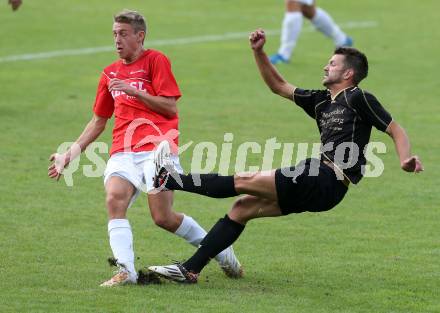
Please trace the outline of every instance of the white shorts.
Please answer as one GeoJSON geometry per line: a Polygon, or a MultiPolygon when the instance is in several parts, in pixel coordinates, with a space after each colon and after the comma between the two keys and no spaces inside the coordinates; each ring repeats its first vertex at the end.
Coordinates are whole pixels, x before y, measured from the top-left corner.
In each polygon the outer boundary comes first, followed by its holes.
{"type": "MultiPolygon", "coordinates": [[[[136,191],[130,201],[129,206],[130,207],[141,191],[147,192],[153,189],[153,181],[155,172],[154,155],[154,151],[150,151],[146,152],[122,152],[114,154],[111,157],[108,161],[104,174],[104,186],[110,177],[117,176],[129,181],[136,189],[136,191]]],[[[170,157],[173,162],[175,170],[179,173],[183,173],[182,167],[180,166],[179,157],[174,155],[170,157]]]]}
{"type": "Polygon", "coordinates": [[[315,1],[313,0],[288,0],[290,1],[294,1],[305,5],[309,5],[309,6],[313,5],[315,1]]]}

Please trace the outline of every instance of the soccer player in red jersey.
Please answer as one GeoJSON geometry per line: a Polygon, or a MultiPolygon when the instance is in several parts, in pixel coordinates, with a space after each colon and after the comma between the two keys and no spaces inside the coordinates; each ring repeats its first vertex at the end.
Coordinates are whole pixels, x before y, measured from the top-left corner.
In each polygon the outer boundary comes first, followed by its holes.
{"type": "MultiPolygon", "coordinates": [[[[107,209],[109,218],[108,229],[110,245],[120,271],[100,286],[113,286],[128,283],[136,283],[137,277],[134,262],[133,237],[130,224],[126,216],[127,210],[140,192],[152,189],[153,177],[155,173],[154,160],[155,144],[167,139],[173,148],[172,160],[176,171],[182,172],[177,154],[178,134],[178,112],[176,104],[181,94],[171,69],[171,65],[167,57],[160,52],[152,49],[144,49],[143,44],[147,29],[143,16],[134,11],[125,10],[114,16],[113,33],[116,49],[120,59],[104,69],[101,76],[93,109],[94,115],[79,137],[65,154],[52,154],[48,175],[52,178],[59,179],[63,169],[103,132],[109,118],[115,116],[112,147],[104,176],[107,209]]],[[[192,218],[172,210],[173,191],[162,192],[148,195],[148,203],[153,220],[159,226],[183,238],[193,245],[197,247],[207,232],[192,218]]],[[[215,256],[220,266],[228,277],[239,277],[242,273],[240,264],[234,254],[231,246],[215,256]]]]}

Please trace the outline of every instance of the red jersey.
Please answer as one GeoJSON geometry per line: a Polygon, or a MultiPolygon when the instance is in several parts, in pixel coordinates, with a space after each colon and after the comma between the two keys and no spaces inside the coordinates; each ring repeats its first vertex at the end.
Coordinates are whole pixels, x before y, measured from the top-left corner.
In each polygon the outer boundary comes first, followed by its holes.
{"type": "Polygon", "coordinates": [[[166,138],[173,139],[175,144],[178,145],[178,118],[177,114],[170,119],[150,109],[141,101],[120,91],[109,92],[108,86],[111,79],[116,78],[123,80],[138,90],[142,90],[153,96],[162,96],[179,98],[181,94],[171,69],[171,64],[167,57],[159,51],[148,49],[134,63],[126,64],[119,60],[105,68],[100,78],[93,110],[95,114],[101,117],[110,118],[114,113],[115,117],[112,146],[110,154],[123,151],[137,152],[142,151],[151,151],[155,147],[153,143],[165,139],[163,136],[168,133],[166,138]]]}

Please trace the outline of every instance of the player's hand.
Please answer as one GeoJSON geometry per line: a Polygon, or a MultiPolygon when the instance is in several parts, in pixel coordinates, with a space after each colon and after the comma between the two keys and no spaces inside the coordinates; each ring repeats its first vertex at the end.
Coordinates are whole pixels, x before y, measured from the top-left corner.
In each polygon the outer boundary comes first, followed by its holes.
{"type": "Polygon", "coordinates": [[[423,166],[418,156],[411,156],[411,157],[405,160],[401,163],[401,167],[404,171],[409,172],[418,173],[424,170],[423,167],[423,166]]]}
{"type": "Polygon", "coordinates": [[[13,11],[15,11],[21,6],[22,2],[22,0],[8,0],[8,4],[12,5],[11,6],[13,11]]]}
{"type": "Polygon", "coordinates": [[[58,181],[63,171],[68,165],[70,161],[70,158],[68,154],[61,154],[55,153],[51,155],[49,159],[52,163],[51,164],[48,168],[48,175],[49,177],[57,180],[58,181]]]}
{"type": "Polygon", "coordinates": [[[124,81],[116,78],[112,79],[111,79],[108,87],[110,92],[115,91],[121,91],[130,96],[136,96],[136,95],[138,92],[138,90],[130,85],[124,81]]]}
{"type": "Polygon", "coordinates": [[[257,30],[253,32],[249,35],[249,39],[251,48],[255,51],[261,51],[266,41],[266,38],[265,33],[263,29],[257,29],[257,30]]]}

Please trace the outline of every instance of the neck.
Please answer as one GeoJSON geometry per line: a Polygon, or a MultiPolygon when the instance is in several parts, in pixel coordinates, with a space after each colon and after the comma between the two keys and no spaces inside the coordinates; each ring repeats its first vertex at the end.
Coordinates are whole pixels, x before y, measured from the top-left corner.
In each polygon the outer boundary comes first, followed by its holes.
{"type": "Polygon", "coordinates": [[[140,46],[132,55],[126,58],[122,59],[123,63],[125,64],[129,64],[134,62],[141,56],[144,51],[144,50],[143,46],[140,46]]]}
{"type": "Polygon", "coordinates": [[[338,83],[340,84],[335,84],[327,87],[330,92],[332,100],[333,99],[342,91],[345,89],[352,87],[356,86],[355,85],[351,83],[338,83]]]}

